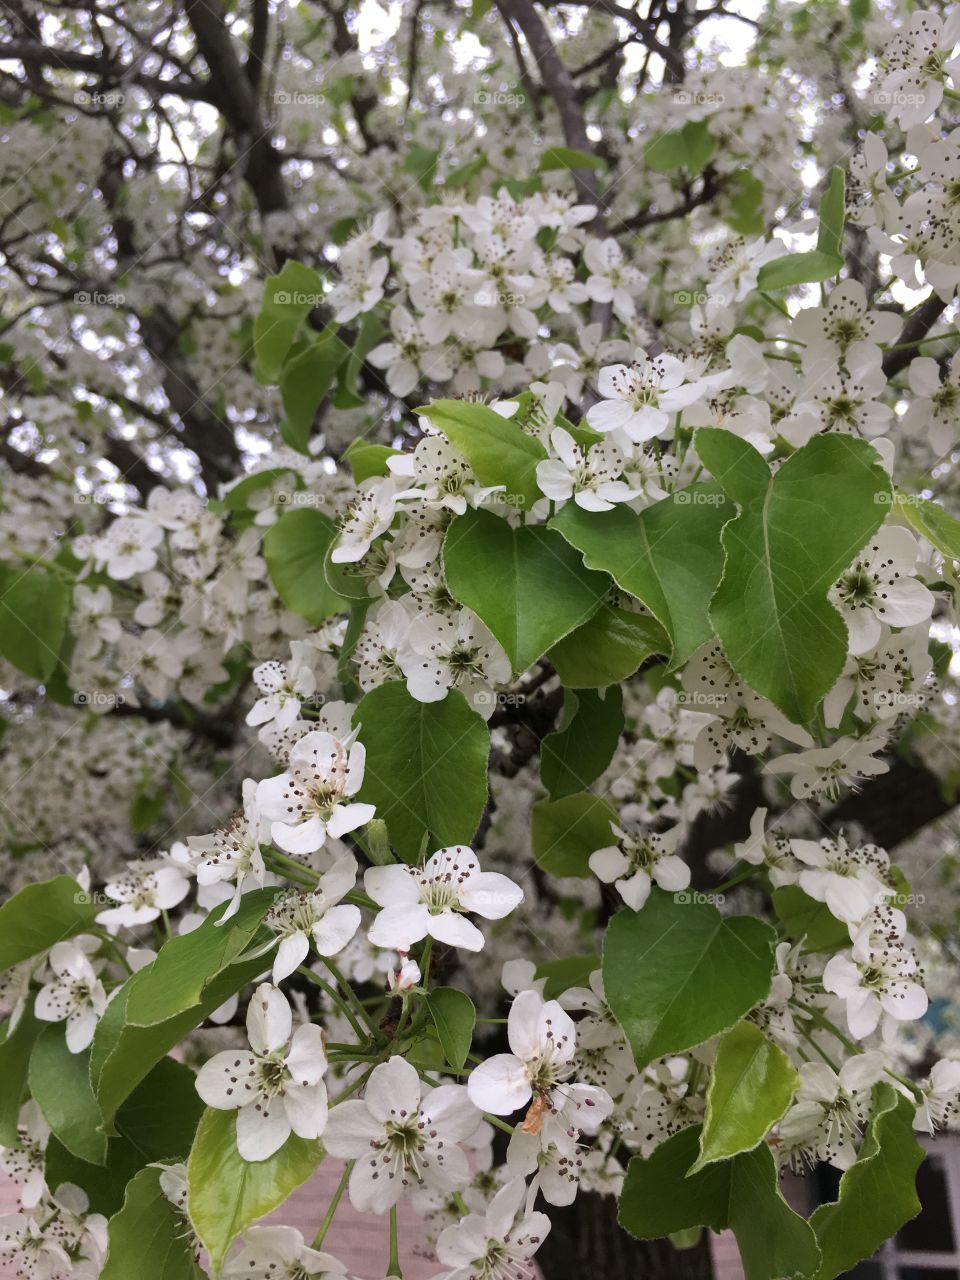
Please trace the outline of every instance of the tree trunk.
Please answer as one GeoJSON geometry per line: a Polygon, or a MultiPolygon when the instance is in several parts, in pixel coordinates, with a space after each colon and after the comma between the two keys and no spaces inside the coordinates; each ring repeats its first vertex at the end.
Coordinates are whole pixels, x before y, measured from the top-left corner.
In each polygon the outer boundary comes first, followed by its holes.
{"type": "Polygon", "coordinates": [[[667,1240],[636,1241],[618,1225],[616,1216],[617,1200],[613,1197],[581,1192],[571,1206],[554,1210],[551,1214],[552,1229],[535,1257],[545,1280],[581,1280],[588,1276],[603,1280],[712,1280],[712,1261],[709,1246],[709,1233],[705,1230],[697,1244],[690,1249],[678,1250],[667,1240]]]}

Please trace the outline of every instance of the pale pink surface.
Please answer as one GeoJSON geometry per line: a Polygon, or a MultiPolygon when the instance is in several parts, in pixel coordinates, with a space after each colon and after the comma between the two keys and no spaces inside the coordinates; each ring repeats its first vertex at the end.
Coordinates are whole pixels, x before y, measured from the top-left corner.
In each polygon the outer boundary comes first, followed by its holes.
{"type": "MultiPolygon", "coordinates": [[[[356,1213],[344,1196],[323,1247],[340,1258],[353,1273],[365,1280],[383,1280],[387,1261],[387,1218],[381,1221],[356,1213]]],[[[298,1227],[308,1241],[313,1237],[339,1180],[343,1164],[332,1159],[326,1160],[313,1179],[290,1198],[272,1219],[298,1227]]],[[[421,1220],[403,1203],[400,1208],[401,1260],[404,1280],[429,1280],[443,1268],[417,1254],[426,1244],[421,1220]]],[[[711,1236],[716,1280],[742,1280],[743,1275],[736,1243],[731,1233],[725,1232],[720,1236],[711,1236]]],[[[11,1180],[0,1175],[0,1213],[15,1211],[18,1207],[15,1186],[11,1180]]],[[[0,1263],[0,1280],[16,1280],[13,1269],[0,1263]]]]}

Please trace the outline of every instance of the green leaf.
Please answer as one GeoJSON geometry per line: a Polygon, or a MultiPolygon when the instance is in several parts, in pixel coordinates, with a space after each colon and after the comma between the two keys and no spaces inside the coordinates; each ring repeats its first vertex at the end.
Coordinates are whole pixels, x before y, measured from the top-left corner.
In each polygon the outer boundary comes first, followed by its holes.
{"type": "Polygon", "coordinates": [[[724,203],[723,220],[736,232],[743,237],[755,237],[763,234],[764,229],[763,208],[764,187],[762,182],[746,168],[734,173],[724,180],[724,203]]]}
{"type": "Polygon", "coordinates": [[[17,1143],[19,1110],[26,1092],[29,1063],[35,1040],[43,1029],[49,1025],[36,1020],[29,1010],[25,1010],[15,1028],[11,1031],[9,1021],[6,1025],[6,1036],[0,1043],[0,1079],[3,1083],[0,1089],[0,1146],[13,1146],[17,1143]]]}
{"type": "Polygon", "coordinates": [[[818,283],[837,276],[844,265],[844,258],[815,250],[807,252],[784,255],[763,264],[759,269],[757,286],[760,291],[775,291],[806,283],[818,283]]]}
{"type": "Polygon", "coordinates": [[[403,167],[404,171],[412,175],[423,190],[429,191],[433,182],[440,150],[419,145],[413,145],[404,159],[403,167]]]}
{"type": "Polygon", "coordinates": [[[514,674],[522,673],[557,642],[590,617],[608,592],[610,579],[585,567],[580,556],[558,534],[541,526],[522,526],[513,530],[507,521],[485,510],[469,510],[448,528],[442,552],[447,585],[454,598],[477,613],[506,651],[514,674]]]}
{"type": "Polygon", "coordinates": [[[107,1256],[99,1280],[128,1280],[135,1275],[138,1280],[203,1280],[203,1273],[196,1264],[191,1241],[180,1216],[160,1188],[161,1169],[149,1167],[139,1171],[127,1186],[123,1206],[109,1221],[107,1256]]]}
{"type": "Polygon", "coordinates": [[[822,1264],[814,1280],[829,1280],[850,1270],[858,1261],[871,1257],[883,1242],[892,1236],[922,1209],[915,1188],[916,1171],[925,1155],[913,1132],[914,1104],[886,1083],[876,1086],[874,1114],[856,1162],[841,1177],[838,1201],[817,1207],[810,1220],[816,1234],[822,1254],[822,1264]]]}
{"type": "Polygon", "coordinates": [[[194,1073],[186,1065],[164,1057],[158,1062],[121,1107],[116,1117],[117,1135],[108,1139],[106,1160],[102,1166],[83,1161],[74,1156],[54,1137],[49,1141],[46,1151],[46,1175],[52,1188],[68,1181],[82,1186],[90,1198],[91,1211],[110,1215],[122,1207],[125,1186],[139,1170],[154,1160],[186,1160],[204,1106],[196,1092],[194,1073]]]}
{"type": "Polygon", "coordinates": [[[651,656],[669,653],[671,643],[661,624],[652,616],[628,611],[604,601],[593,616],[549,650],[547,655],[565,686],[576,688],[604,688],[628,678],[651,656]]]}
{"type": "Polygon", "coordinates": [[[476,1020],[476,1010],[470,997],[458,989],[442,987],[433,990],[427,996],[427,1005],[448,1063],[459,1070],[464,1067],[471,1048],[476,1020]]]}
{"type": "Polygon", "coordinates": [[[127,1023],[126,1008],[132,985],[154,966],[142,970],[129,979],[111,1001],[103,1018],[99,1021],[91,1048],[90,1069],[91,1079],[102,1114],[104,1131],[111,1134],[117,1133],[115,1117],[118,1109],[156,1064],[191,1031],[232,996],[264,971],[264,959],[260,957],[230,965],[207,984],[200,1002],[161,1022],[148,1026],[127,1023]]]}
{"type": "Polygon", "coordinates": [[[719,1043],[707,1090],[705,1119],[700,1139],[700,1154],[691,1172],[695,1172],[709,1164],[755,1148],[787,1111],[799,1083],[799,1075],[784,1052],[766,1038],[755,1024],[743,1020],[724,1034],[719,1043]]]}
{"type": "Polygon", "coordinates": [[[278,1206],[313,1174],[323,1158],[323,1147],[319,1141],[308,1141],[292,1135],[278,1152],[265,1161],[247,1162],[241,1158],[236,1148],[235,1113],[208,1108],[202,1117],[188,1162],[188,1212],[195,1231],[208,1251],[215,1275],[219,1274],[230,1245],[239,1233],[278,1206]]]}
{"type": "Polygon", "coordinates": [[[239,957],[252,941],[277,892],[273,889],[262,889],[243,895],[236,913],[228,922],[220,923],[227,904],[213,910],[196,930],[170,939],[162,946],[155,960],[129,979],[125,1016],[127,1024],[141,1026],[155,1025],[199,1004],[209,983],[239,957]]]}
{"type": "Polygon", "coordinates": [[[582,553],[587,567],[608,571],[620,587],[642,601],[665,629],[673,646],[669,670],[681,666],[697,648],[714,634],[707,612],[710,597],[720,580],[723,562],[719,531],[734,512],[718,487],[698,484],[685,488],[639,513],[621,505],[609,512],[588,513],[570,502],[548,523],[582,553]]]}
{"type": "Polygon", "coordinates": [[[614,808],[604,798],[588,793],[583,793],[554,800],[541,800],[532,807],[532,846],[537,865],[552,875],[586,878],[592,876],[588,863],[591,853],[615,843],[610,824],[619,817],[614,808]]]}
{"type": "Polygon", "coordinates": [[[894,491],[895,513],[945,556],[952,560],[960,560],[960,521],[951,516],[935,502],[912,495],[907,495],[894,491]]]}
{"type": "Polygon", "coordinates": [[[425,704],[412,698],[403,682],[389,682],[366,693],[353,716],[367,753],[364,780],[358,800],[375,804],[378,818],[386,821],[394,847],[406,861],[416,861],[426,839],[429,850],[459,843],[469,844],[479,824],[487,798],[487,762],[490,736],[482,718],[474,712],[459,692],[452,689],[442,701],[425,704]]]}
{"type": "Polygon", "coordinates": [[[687,1173],[697,1153],[699,1128],[686,1128],[657,1147],[648,1159],[637,1156],[630,1161],[619,1207],[619,1221],[626,1230],[641,1240],[659,1238],[702,1225],[717,1231],[731,1229],[736,1236],[746,1280],[789,1280],[810,1275],[819,1266],[819,1252],[812,1228],[788,1206],[779,1191],[774,1159],[767,1145],[691,1174],[687,1173]]]}
{"type": "Polygon", "coordinates": [[[57,942],[68,939],[89,929],[93,924],[97,911],[88,894],[69,876],[61,875],[46,881],[26,885],[0,906],[0,972],[47,950],[57,942]]]}
{"type": "Polygon", "coordinates": [[[843,259],[843,233],[845,222],[845,176],[842,167],[836,166],[832,169],[830,183],[821,201],[819,213],[819,229],[817,247],[818,253],[843,259]]]}
{"type": "Polygon", "coordinates": [[[333,383],[339,369],[350,352],[339,337],[335,325],[330,325],[319,334],[310,336],[285,362],[279,376],[281,395],[286,421],[281,426],[281,433],[286,443],[299,452],[307,454],[316,412],[333,383]]]}
{"type": "Polygon", "coordinates": [[[51,675],[56,667],[65,632],[71,597],[68,589],[56,574],[39,567],[25,569],[15,565],[0,565],[0,654],[30,678],[42,681],[51,675]]]}
{"type": "Polygon", "coordinates": [[[364,480],[374,476],[383,476],[389,473],[387,462],[391,456],[400,456],[401,451],[382,445],[373,443],[357,438],[349,446],[343,454],[344,459],[349,462],[354,480],[358,485],[364,480]]]}
{"type": "MultiPolygon", "coordinates": [[[[377,344],[386,331],[385,325],[377,312],[371,311],[363,314],[359,321],[357,335],[338,370],[338,387],[333,401],[334,407],[341,409],[361,407],[367,402],[357,392],[357,379],[367,355],[377,344]]],[[[358,439],[353,442],[357,444],[363,443],[358,439]]]]}
{"type": "Polygon", "coordinates": [[[691,176],[700,174],[714,154],[715,142],[707,121],[698,121],[688,121],[681,129],[658,135],[647,142],[644,148],[644,162],[647,168],[655,172],[670,172],[683,168],[691,176]]]}
{"type": "Polygon", "coordinates": [[[793,941],[804,941],[803,952],[832,951],[849,945],[849,931],[846,925],[831,914],[826,904],[812,899],[797,885],[784,885],[775,889],[772,896],[774,909],[786,937],[793,941]]]}
{"type": "Polygon", "coordinates": [[[485,155],[481,154],[448,172],[444,182],[445,186],[452,189],[466,187],[472,179],[480,174],[487,165],[487,159],[485,155]]]}
{"type": "Polygon", "coordinates": [[[107,1146],[105,1135],[99,1131],[100,1113],[89,1079],[89,1052],[72,1054],[66,1045],[64,1024],[52,1024],[41,1033],[34,1045],[29,1067],[29,1088],[52,1131],[68,1150],[79,1158],[92,1163],[101,1164],[106,1160],[107,1146]]]}
{"type": "Polygon", "coordinates": [[[839,611],[827,600],[827,591],[881,525],[889,508],[890,486],[875,449],[864,441],[843,435],[817,436],[791,456],[773,476],[759,453],[739,437],[718,428],[697,431],[696,446],[699,457],[742,510],[723,530],[721,542],[726,555],[723,578],[710,603],[710,616],[730,664],[755,691],[768,698],[795,723],[807,722],[840,673],[847,656],[848,632],[839,611]]]}
{"type": "Polygon", "coordinates": [[[603,976],[607,1001],[628,1038],[639,1068],[661,1056],[690,1048],[730,1027],[767,995],[773,973],[775,933],[770,926],[750,916],[723,917],[711,903],[697,901],[692,893],[669,894],[655,887],[640,912],[624,909],[613,918],[606,931],[603,949],[603,976]]]}
{"type": "Polygon", "coordinates": [[[285,512],[278,521],[267,530],[264,540],[264,554],[271,580],[284,603],[291,611],[305,617],[316,626],[331,616],[345,611],[349,604],[330,585],[325,574],[325,559],[337,535],[333,522],[317,509],[304,507],[285,512]]]}
{"type": "Polygon", "coordinates": [[[624,726],[623,701],[620,686],[614,686],[601,693],[588,689],[566,691],[564,723],[561,729],[546,736],[541,745],[541,778],[553,800],[571,795],[589,786],[610,764],[624,726]]]}
{"type": "Polygon", "coordinates": [[[536,968],[536,979],[545,979],[544,999],[555,999],[573,986],[588,986],[590,977],[600,966],[600,958],[595,954],[576,955],[542,963],[536,968]]]}
{"type": "Polygon", "coordinates": [[[534,436],[526,434],[519,426],[483,404],[468,401],[438,400],[416,411],[426,417],[463,454],[480,483],[485,486],[504,485],[503,500],[519,507],[531,506],[543,496],[536,481],[536,465],[547,457],[546,449],[534,436]]]}
{"type": "Polygon", "coordinates": [[[545,149],[542,155],[539,168],[540,172],[545,172],[557,170],[566,170],[573,171],[587,169],[602,170],[606,169],[606,163],[601,157],[584,151],[563,146],[553,146],[545,149]]]}
{"type": "Polygon", "coordinates": [[[297,333],[304,321],[323,294],[323,279],[315,270],[289,258],[278,275],[268,277],[265,282],[261,308],[256,320],[255,332],[256,378],[263,384],[277,383],[285,359],[297,333]]]}

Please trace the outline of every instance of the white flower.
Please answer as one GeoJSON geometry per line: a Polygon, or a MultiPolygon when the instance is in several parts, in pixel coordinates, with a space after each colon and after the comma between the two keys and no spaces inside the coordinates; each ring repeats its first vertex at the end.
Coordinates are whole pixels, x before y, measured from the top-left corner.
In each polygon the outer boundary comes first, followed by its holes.
{"type": "Polygon", "coordinates": [[[366,358],[375,368],[387,370],[386,378],[388,390],[395,396],[402,398],[413,391],[422,377],[430,381],[445,381],[453,375],[444,348],[430,344],[423,333],[420,324],[401,304],[391,310],[389,321],[393,341],[383,342],[368,353],[366,358]]]}
{"type": "Polygon", "coordinates": [[[884,51],[883,60],[890,69],[882,81],[882,92],[874,95],[874,102],[889,105],[889,114],[906,130],[929,119],[941,104],[944,94],[944,77],[949,76],[956,82],[960,69],[960,59],[951,59],[960,38],[960,9],[954,8],[944,17],[934,12],[921,10],[914,12],[905,31],[898,33],[884,51]]]}
{"type": "Polygon", "coordinates": [[[18,1137],[15,1145],[8,1147],[0,1146],[0,1170],[17,1182],[21,1207],[29,1209],[35,1207],[47,1192],[45,1177],[45,1151],[51,1130],[38,1105],[33,1099],[28,1099],[20,1109],[18,1120],[18,1137]]]}
{"type": "Polygon", "coordinates": [[[292,1035],[292,1015],[288,1002],[279,990],[265,983],[258,986],[248,1007],[246,1023],[251,1051],[229,1050],[216,1054],[200,1068],[195,1085],[204,1102],[217,1109],[238,1111],[236,1126],[237,1151],[245,1161],[263,1161],[284,1145],[292,1132],[305,1139],[316,1139],[323,1133],[327,1120],[327,1094],[323,1079],[327,1064],[322,1028],[312,1023],[300,1025],[292,1035]]]}
{"type": "Polygon", "coordinates": [[[320,956],[337,955],[353,937],[360,925],[361,913],[357,906],[339,902],[356,885],[357,863],[353,854],[347,853],[336,861],[328,871],[321,875],[316,889],[312,892],[288,894],[272,905],[265,917],[265,924],[278,936],[279,944],[273,967],[273,980],[276,985],[292,974],[308,955],[311,938],[320,956]]]}
{"type": "Polygon", "coordinates": [[[886,738],[877,733],[861,738],[841,737],[830,746],[785,754],[768,761],[765,767],[769,772],[791,776],[790,792],[796,799],[806,799],[822,793],[835,797],[843,786],[850,786],[858,779],[880,775],[889,771],[889,764],[874,757],[886,744],[886,738]]]}
{"type": "Polygon", "coordinates": [[[586,419],[589,426],[601,432],[616,431],[632,442],[639,443],[667,433],[671,425],[671,415],[679,413],[704,395],[708,385],[707,381],[687,382],[687,368],[675,357],[665,353],[651,358],[642,350],[638,350],[632,366],[620,364],[601,369],[598,379],[598,389],[601,399],[587,411],[586,419]]]}
{"type": "Polygon", "coordinates": [[[399,961],[399,968],[391,967],[388,976],[388,987],[391,992],[402,994],[417,986],[421,980],[421,973],[418,963],[400,952],[399,961]]]}
{"type": "Polygon", "coordinates": [[[892,892],[887,880],[889,875],[889,859],[885,851],[875,845],[867,844],[851,847],[840,834],[836,839],[825,838],[818,842],[804,839],[794,839],[790,842],[793,853],[806,867],[799,876],[799,886],[812,898],[826,904],[832,915],[846,923],[859,923],[874,906],[881,905],[892,892]]]}
{"type": "Polygon", "coordinates": [[[191,851],[199,857],[196,869],[198,886],[205,887],[228,881],[235,881],[235,894],[220,919],[221,924],[237,913],[242,893],[264,886],[266,872],[260,845],[270,842],[270,821],[261,812],[257,802],[257,783],[252,779],[245,779],[242,788],[243,808],[228,824],[209,835],[188,838],[187,843],[191,851]]]}
{"type": "Polygon", "coordinates": [[[906,627],[928,619],[933,611],[934,599],[928,588],[912,576],[916,568],[917,541],[910,531],[900,526],[889,525],[880,529],[869,546],[863,550],[830,591],[830,598],[841,611],[849,631],[850,653],[855,656],[867,653],[880,642],[883,622],[895,627],[906,627]]]}
{"type": "Polygon", "coordinates": [[[922,1096],[914,1121],[914,1128],[932,1135],[939,1128],[948,1126],[952,1128],[960,1111],[960,1061],[949,1058],[944,1058],[935,1063],[926,1082],[920,1085],[922,1096]]]}
{"type": "Polygon", "coordinates": [[[459,1143],[473,1134],[480,1118],[462,1085],[445,1085],[425,1090],[414,1067],[398,1055],[375,1067],[366,1085],[363,1099],[343,1101],[332,1110],[324,1139],[326,1150],[332,1155],[356,1161],[349,1180],[350,1201],[359,1212],[383,1213],[395,1205],[407,1189],[423,1184],[447,1192],[463,1187],[470,1179],[469,1165],[459,1143]]]}
{"type": "Polygon", "coordinates": [[[459,913],[469,911],[491,920],[504,918],[523,901],[523,890],[500,872],[482,872],[476,855],[468,847],[450,846],[436,851],[421,868],[398,863],[368,868],[363,879],[366,891],[381,908],[370,929],[368,938],[375,945],[404,952],[428,935],[445,944],[479,952],[484,944],[483,933],[459,913]]]}
{"type": "Polygon", "coordinates": [[[932,449],[938,456],[948,451],[956,442],[960,417],[960,359],[952,359],[942,380],[940,365],[932,357],[918,357],[911,362],[908,372],[908,381],[915,398],[904,416],[902,424],[904,431],[915,438],[927,439],[932,449]]]}
{"type": "Polygon", "coordinates": [[[806,1062],[800,1066],[800,1084],[795,1101],[778,1126],[782,1145],[775,1149],[781,1160],[799,1170],[805,1163],[812,1167],[818,1161],[827,1162],[839,1169],[849,1168],[857,1158],[853,1142],[861,1137],[869,1117],[873,1085],[883,1077],[883,1058],[875,1052],[847,1059],[838,1074],[823,1062],[806,1062]]]}
{"type": "Polygon", "coordinates": [[[270,661],[259,665],[252,671],[253,679],[261,695],[253,705],[247,715],[246,725],[257,726],[273,721],[277,729],[282,730],[287,728],[298,718],[303,700],[315,693],[316,681],[313,669],[302,660],[303,644],[295,641],[291,645],[292,660],[289,666],[277,661],[270,661]]]}
{"type": "Polygon", "coordinates": [[[856,363],[867,359],[880,360],[879,345],[895,342],[903,320],[893,311],[869,311],[866,292],[862,284],[851,277],[840,282],[830,293],[825,307],[811,307],[801,310],[794,319],[791,332],[794,337],[807,344],[804,354],[804,366],[848,356],[856,363]]]}
{"type": "Polygon", "coordinates": [[[398,652],[397,661],[404,673],[411,696],[422,702],[441,701],[450,688],[458,688],[478,712],[488,720],[496,705],[491,688],[509,681],[511,674],[510,663],[503,649],[479,618],[470,609],[461,609],[452,615],[436,613],[418,615],[411,622],[404,649],[398,652]]]}
{"type": "Polygon", "coordinates": [[[19,1212],[0,1215],[0,1258],[7,1258],[16,1269],[14,1274],[34,1280],[59,1280],[73,1274],[73,1262],[48,1227],[49,1212],[38,1208],[29,1213],[19,1212]]]}
{"type": "Polygon", "coordinates": [[[264,816],[272,820],[271,839],[282,849],[293,854],[307,854],[322,848],[328,835],[338,839],[368,822],[374,817],[375,805],[349,801],[360,789],[364,776],[365,750],[360,742],[342,742],[325,731],[313,731],[298,740],[291,750],[287,772],[258,783],[257,802],[264,816]]]}
{"type": "Polygon", "coordinates": [[[644,283],[644,278],[636,268],[625,262],[622,248],[616,240],[592,237],[588,241],[583,253],[583,262],[591,273],[586,282],[587,293],[593,302],[612,303],[613,309],[619,319],[625,322],[631,320],[635,313],[634,296],[639,293],[644,283]]]}
{"type": "Polygon", "coordinates": [[[576,1029],[572,1020],[556,1000],[545,1001],[537,991],[529,990],[518,994],[512,1003],[508,1019],[508,1042],[512,1053],[495,1055],[476,1067],[468,1078],[467,1086],[472,1101],[481,1110],[500,1115],[509,1115],[525,1105],[533,1096],[536,1112],[546,1109],[561,1110],[564,1104],[564,1082],[569,1079],[576,1047],[576,1029]]]}
{"type": "Polygon", "coordinates": [[[679,825],[662,832],[628,831],[610,824],[619,844],[598,850],[590,855],[589,867],[603,883],[614,883],[625,903],[634,910],[640,910],[649,896],[653,881],[670,893],[687,888],[690,883],[690,867],[675,853],[682,832],[679,825]]]}
{"type": "Polygon", "coordinates": [[[327,302],[334,310],[334,320],[338,323],[347,323],[363,313],[370,311],[384,296],[383,286],[389,267],[389,260],[383,256],[371,261],[363,254],[345,259],[345,254],[341,258],[341,279],[328,294],[327,302]]]}
{"type": "Polygon", "coordinates": [[[156,549],[163,539],[163,529],[151,521],[135,516],[121,516],[112,522],[105,534],[93,541],[92,551],[98,568],[105,568],[110,577],[119,581],[124,581],[153,568],[157,562],[156,549]]]}
{"type": "Polygon", "coordinates": [[[396,500],[396,486],[392,476],[384,479],[372,478],[361,485],[358,495],[343,521],[339,536],[330,553],[332,563],[355,563],[363,559],[368,552],[374,540],[388,529],[394,517],[396,500]]]}
{"type": "Polygon", "coordinates": [[[542,1212],[525,1212],[526,1185],[523,1178],[515,1178],[505,1185],[492,1200],[485,1213],[469,1213],[458,1223],[444,1229],[439,1236],[436,1248],[438,1260],[453,1269],[434,1278],[440,1280],[520,1280],[532,1274],[530,1261],[550,1231],[550,1219],[542,1212]]]}
{"type": "Polygon", "coordinates": [[[331,1255],[307,1246],[300,1231],[291,1226],[269,1225],[248,1228],[241,1238],[243,1250],[226,1262],[222,1272],[223,1280],[327,1280],[334,1280],[347,1274],[345,1265],[331,1255]]]}
{"type": "Polygon", "coordinates": [[[464,514],[469,506],[476,506],[485,498],[504,486],[479,487],[467,462],[446,439],[434,436],[427,436],[420,440],[413,452],[395,455],[388,459],[388,467],[393,475],[402,479],[411,478],[414,487],[402,490],[396,496],[397,501],[412,500],[422,502],[427,509],[446,510],[458,515],[464,514]]]}
{"type": "MultiPolygon", "coordinates": [[[[70,1053],[80,1053],[90,1045],[98,1021],[106,1009],[107,998],[103,987],[80,939],[56,943],[50,951],[49,961],[55,977],[43,985],[36,998],[34,1013],[39,1020],[51,1022],[66,1021],[65,1040],[70,1053]]],[[[96,939],[91,938],[87,941],[92,945],[98,945],[96,939]]]]}
{"type": "Polygon", "coordinates": [[[927,1009],[927,996],[919,980],[922,976],[915,953],[900,941],[905,925],[902,913],[886,908],[877,908],[852,932],[854,944],[850,958],[842,953],[831,956],[824,969],[822,980],[824,989],[845,1000],[847,1024],[854,1039],[863,1039],[876,1029],[883,1014],[896,1021],[908,1021],[922,1018],[927,1009]]]}
{"type": "Polygon", "coordinates": [[[544,460],[536,465],[537,484],[545,496],[553,501],[566,501],[572,497],[578,506],[589,511],[609,511],[615,503],[628,501],[637,496],[627,483],[615,478],[622,473],[625,461],[624,454],[613,441],[603,440],[584,450],[563,427],[555,427],[549,438],[557,458],[544,460]]]}
{"type": "Polygon", "coordinates": [[[190,892],[190,882],[177,865],[162,858],[132,860],[126,867],[123,876],[107,883],[105,889],[107,896],[121,905],[99,912],[96,917],[97,922],[112,930],[121,926],[136,926],[158,919],[161,913],[179,904],[190,892]]]}
{"type": "Polygon", "coordinates": [[[750,819],[749,834],[747,840],[734,844],[734,853],[736,857],[757,866],[766,866],[772,884],[775,888],[797,882],[801,869],[792,851],[790,839],[776,831],[766,832],[767,808],[761,807],[755,810],[750,819]]]}

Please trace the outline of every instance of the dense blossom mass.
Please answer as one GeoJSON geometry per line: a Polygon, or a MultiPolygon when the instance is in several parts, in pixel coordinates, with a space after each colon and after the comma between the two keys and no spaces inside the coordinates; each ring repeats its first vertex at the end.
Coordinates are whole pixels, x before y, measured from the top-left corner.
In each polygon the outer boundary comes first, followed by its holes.
{"type": "Polygon", "coordinates": [[[700,1228],[735,1230],[749,1280],[845,1274],[913,1216],[917,1133],[960,1127],[954,843],[948,818],[960,784],[960,522],[952,516],[960,439],[960,8],[815,0],[809,5],[423,4],[28,4],[0,15],[0,269],[5,295],[0,343],[0,697],[4,906],[0,907],[0,1166],[18,1182],[20,1209],[0,1217],[0,1261],[28,1280],[119,1280],[141,1271],[144,1238],[171,1240],[163,1277],[348,1277],[324,1241],[344,1197],[383,1234],[388,1277],[403,1277],[402,1201],[419,1213],[438,1280],[563,1277],[551,1226],[589,1195],[605,1197],[631,1236],[695,1245],[700,1228]],[[294,1227],[259,1222],[311,1176],[327,1152],[344,1174],[309,1243],[294,1227]],[[782,1199],[778,1180],[824,1163],[844,1172],[837,1200],[805,1220],[782,1199]],[[867,1214],[856,1193],[864,1169],[891,1189],[867,1214]]]}

